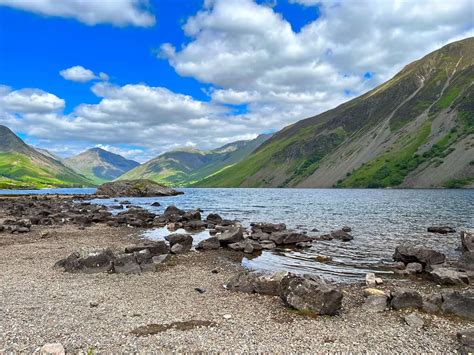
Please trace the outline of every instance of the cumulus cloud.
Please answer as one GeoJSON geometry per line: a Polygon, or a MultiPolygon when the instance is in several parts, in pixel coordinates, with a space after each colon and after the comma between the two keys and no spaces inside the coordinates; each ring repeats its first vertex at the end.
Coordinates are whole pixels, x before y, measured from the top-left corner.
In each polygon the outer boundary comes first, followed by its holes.
{"type": "Polygon", "coordinates": [[[64,109],[65,101],[55,95],[39,89],[23,89],[12,91],[8,86],[0,86],[0,109],[9,112],[24,114],[43,114],[64,109]]]}
{"type": "Polygon", "coordinates": [[[107,81],[109,79],[108,75],[102,72],[97,75],[94,74],[94,72],[81,66],[77,65],[60,71],[59,73],[64,79],[72,81],[84,83],[93,80],[98,79],[107,81]]]}
{"type": "Polygon", "coordinates": [[[0,5],[7,6],[48,16],[55,16],[69,18],[73,18],[88,25],[95,25],[103,23],[108,23],[117,26],[124,26],[128,25],[144,27],[154,26],[155,22],[155,17],[149,10],[148,0],[50,0],[0,0],[0,5]]]}
{"type": "Polygon", "coordinates": [[[262,119],[266,122],[272,122],[278,128],[302,118],[321,112],[370,89],[392,76],[406,64],[449,42],[472,34],[472,2],[468,0],[449,2],[438,0],[422,0],[417,2],[374,0],[340,2],[332,0],[292,0],[305,6],[319,6],[321,17],[305,25],[299,32],[293,31],[289,22],[271,7],[260,5],[251,0],[214,0],[206,2],[205,7],[185,23],[183,30],[190,40],[178,48],[168,43],[162,44],[160,58],[166,58],[178,73],[218,87],[209,93],[215,102],[239,105],[248,103],[249,112],[244,116],[250,124],[261,126],[255,120],[262,119]],[[267,114],[279,115],[280,119],[276,120],[267,114]]]}

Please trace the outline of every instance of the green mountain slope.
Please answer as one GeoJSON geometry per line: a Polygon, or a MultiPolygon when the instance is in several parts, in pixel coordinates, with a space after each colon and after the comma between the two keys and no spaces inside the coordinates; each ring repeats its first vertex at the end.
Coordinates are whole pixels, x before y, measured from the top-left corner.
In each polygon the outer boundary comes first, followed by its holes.
{"type": "Polygon", "coordinates": [[[281,130],[243,161],[197,183],[196,186],[228,187],[235,186],[262,187],[393,187],[451,187],[474,186],[474,38],[468,38],[448,45],[408,65],[392,79],[367,93],[322,114],[300,121],[281,130]]]}
{"type": "Polygon", "coordinates": [[[269,135],[260,135],[256,139],[247,141],[239,141],[222,146],[224,147],[209,151],[202,151],[194,149],[179,150],[165,153],[143,164],[128,172],[119,178],[120,180],[139,179],[150,179],[162,183],[175,186],[183,186],[198,181],[240,161],[250,154],[265,141],[271,136],[269,135]]]}
{"type": "Polygon", "coordinates": [[[92,148],[76,156],[65,159],[64,163],[75,171],[85,176],[95,183],[98,184],[114,180],[128,171],[140,165],[138,162],[127,159],[117,154],[112,153],[100,148],[92,148]]]}
{"type": "Polygon", "coordinates": [[[0,125],[0,188],[34,188],[57,187],[75,187],[92,186],[92,182],[85,177],[78,174],[58,161],[41,153],[35,149],[26,144],[19,138],[8,128],[0,125]]]}

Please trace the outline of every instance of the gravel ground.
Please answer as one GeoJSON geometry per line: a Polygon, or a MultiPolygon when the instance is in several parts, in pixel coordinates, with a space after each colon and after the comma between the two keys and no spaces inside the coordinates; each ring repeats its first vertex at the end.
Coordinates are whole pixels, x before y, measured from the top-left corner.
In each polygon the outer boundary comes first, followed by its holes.
{"type": "MultiPolygon", "coordinates": [[[[27,235],[12,235],[0,232],[0,353],[12,351],[33,352],[46,343],[61,342],[68,352],[86,352],[92,349],[99,352],[195,352],[199,351],[250,352],[394,352],[412,353],[429,352],[445,353],[456,351],[458,346],[455,335],[458,330],[473,326],[473,323],[421,313],[426,325],[424,329],[416,330],[405,324],[401,317],[409,312],[387,311],[383,313],[369,313],[360,307],[363,301],[361,285],[344,286],[345,293],[343,310],[340,316],[308,318],[286,309],[279,298],[230,292],[222,288],[227,280],[238,272],[240,267],[231,261],[233,255],[222,251],[200,253],[194,252],[171,259],[168,265],[158,272],[138,275],[109,274],[69,274],[53,268],[55,262],[80,248],[111,246],[117,248],[132,244],[138,240],[137,231],[97,225],[82,231],[72,226],[44,228],[35,227],[27,235]],[[214,326],[193,328],[185,331],[172,328],[154,335],[138,336],[131,333],[136,328],[150,324],[168,324],[173,322],[189,320],[214,322],[214,326]],[[47,238],[41,238],[40,231],[50,230],[47,238]],[[195,291],[196,286],[207,291],[201,294],[195,291]]],[[[412,287],[420,288],[424,286],[404,281],[412,287]]]]}

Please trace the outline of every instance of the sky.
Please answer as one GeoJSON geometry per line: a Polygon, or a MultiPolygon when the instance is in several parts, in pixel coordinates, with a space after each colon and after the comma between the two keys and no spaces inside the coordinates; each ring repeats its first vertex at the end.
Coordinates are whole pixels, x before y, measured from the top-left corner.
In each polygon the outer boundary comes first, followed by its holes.
{"type": "Polygon", "coordinates": [[[184,147],[212,149],[233,141],[254,138],[259,134],[273,132],[304,118],[326,111],[371,89],[390,78],[407,64],[450,42],[474,35],[474,0],[464,0],[153,0],[0,0],[0,123],[9,127],[27,142],[64,157],[98,146],[137,161],[144,162],[166,151],[184,147]]]}

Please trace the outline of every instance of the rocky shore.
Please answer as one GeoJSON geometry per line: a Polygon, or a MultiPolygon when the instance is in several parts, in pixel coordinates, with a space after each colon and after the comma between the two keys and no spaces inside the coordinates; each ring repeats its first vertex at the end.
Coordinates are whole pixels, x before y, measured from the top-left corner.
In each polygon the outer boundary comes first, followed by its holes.
{"type": "Polygon", "coordinates": [[[351,228],[346,226],[327,234],[315,237],[287,229],[285,225],[256,222],[247,230],[237,221],[225,220],[217,214],[202,215],[200,210],[185,211],[169,205],[163,214],[157,215],[119,200],[111,209],[90,203],[86,196],[27,196],[0,199],[0,352],[40,352],[44,345],[69,352],[156,352],[160,351],[307,352],[365,351],[384,352],[470,352],[473,346],[474,304],[472,257],[474,237],[470,231],[461,231],[459,247],[464,251],[460,260],[448,260],[439,252],[414,245],[401,245],[394,252],[394,278],[382,279],[370,273],[361,284],[333,285],[313,275],[296,275],[282,272],[272,275],[249,272],[240,266],[243,255],[281,248],[305,248],[321,239],[338,239],[351,243],[351,228]],[[166,227],[171,231],[164,241],[148,241],[140,238],[144,228],[166,227]],[[198,243],[193,241],[193,232],[208,229],[212,237],[198,243]],[[186,233],[172,233],[179,228],[185,229],[186,233]]]}

